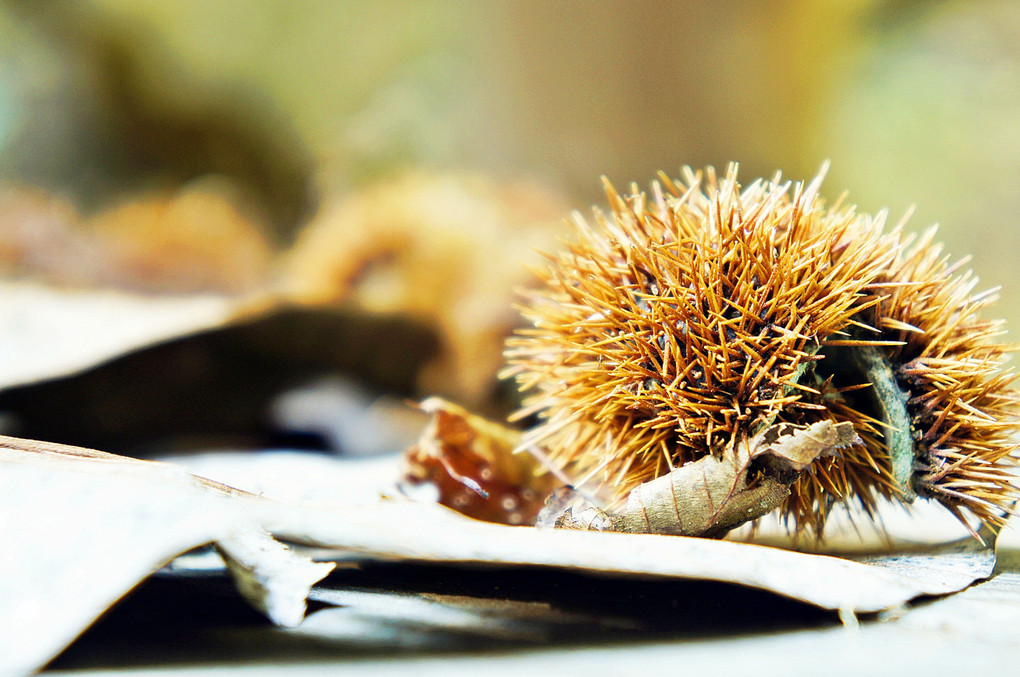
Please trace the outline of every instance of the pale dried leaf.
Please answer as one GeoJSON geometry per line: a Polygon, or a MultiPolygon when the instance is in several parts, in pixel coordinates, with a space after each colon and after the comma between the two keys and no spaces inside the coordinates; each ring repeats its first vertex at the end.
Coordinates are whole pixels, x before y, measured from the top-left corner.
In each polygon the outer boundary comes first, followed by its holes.
{"type": "Polygon", "coordinates": [[[594,573],[610,582],[611,577],[662,577],[715,580],[759,588],[846,614],[895,608],[918,596],[951,593],[991,573],[995,554],[972,541],[964,561],[935,552],[894,572],[882,565],[753,545],[706,539],[513,527],[474,521],[438,505],[424,505],[402,500],[384,500],[372,505],[279,503],[192,476],[172,464],[135,461],[84,450],[6,439],[0,447],[0,539],[6,550],[0,561],[0,673],[20,674],[37,668],[53,657],[119,597],[175,555],[201,544],[224,541],[259,528],[287,541],[330,548],[335,558],[446,563],[484,567],[549,567],[594,573]]]}
{"type": "Polygon", "coordinates": [[[284,627],[294,627],[300,624],[305,615],[307,600],[312,586],[326,576],[336,565],[332,563],[317,563],[308,558],[294,553],[292,549],[275,540],[262,529],[246,529],[230,537],[218,540],[216,545],[240,592],[250,604],[263,613],[275,624],[284,627]]]}
{"type": "MultiPolygon", "coordinates": [[[[251,531],[252,520],[235,499],[243,494],[213,481],[193,477],[174,465],[134,460],[90,450],[0,437],[0,539],[5,553],[0,559],[0,674],[23,674],[41,666],[59,652],[120,597],[175,556],[193,548],[222,539],[231,552],[241,552],[236,539],[251,531]]],[[[299,577],[311,584],[307,563],[274,559],[273,553],[237,557],[265,581],[272,594],[266,605],[272,619],[294,622],[300,587],[287,588],[297,566],[299,577]],[[273,582],[274,575],[282,578],[283,584],[273,582]]]]}
{"type": "Polygon", "coordinates": [[[5,551],[0,560],[0,674],[24,674],[43,665],[66,646],[114,602],[174,556],[245,526],[243,519],[227,507],[223,497],[204,490],[176,467],[159,465],[143,466],[131,463],[64,456],[45,456],[0,448],[0,541],[5,551]]]}
{"type": "Polygon", "coordinates": [[[353,554],[387,560],[398,559],[493,566],[549,566],[607,575],[648,577],[663,576],[729,582],[764,589],[828,609],[872,612],[898,606],[920,595],[946,594],[961,589],[976,569],[987,577],[995,564],[994,552],[971,539],[964,544],[973,554],[977,569],[968,566],[962,577],[931,576],[933,570],[942,568],[937,550],[933,550],[928,566],[908,575],[838,557],[797,552],[771,547],[702,538],[513,527],[470,520],[442,506],[390,500],[375,506],[339,507],[335,506],[253,505],[266,529],[281,539],[320,546],[340,546],[347,557],[353,554]]]}
{"type": "Polygon", "coordinates": [[[0,389],[67,375],[147,345],[222,325],[241,313],[244,303],[235,297],[207,294],[187,296],[158,296],[130,293],[117,290],[82,290],[60,289],[24,281],[0,281],[0,389]]]}

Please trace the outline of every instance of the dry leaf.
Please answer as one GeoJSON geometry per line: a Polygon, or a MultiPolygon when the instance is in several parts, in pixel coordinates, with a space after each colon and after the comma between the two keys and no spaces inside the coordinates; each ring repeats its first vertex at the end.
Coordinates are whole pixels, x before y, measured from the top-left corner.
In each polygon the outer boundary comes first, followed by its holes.
{"type": "Polygon", "coordinates": [[[338,559],[445,562],[485,568],[513,566],[550,567],[595,573],[611,585],[613,577],[672,577],[713,580],[760,588],[850,616],[855,612],[870,612],[897,607],[918,596],[951,593],[991,574],[995,553],[969,538],[958,551],[916,553],[913,560],[894,558],[900,567],[891,571],[882,560],[864,563],[761,546],[706,539],[633,534],[583,532],[513,527],[471,520],[441,506],[389,499],[371,505],[278,503],[190,475],[172,464],[136,461],[99,452],[5,438],[0,445],[0,538],[6,553],[0,560],[0,674],[24,674],[46,663],[122,595],[173,556],[205,543],[220,542],[260,529],[286,541],[324,547],[338,559]]]}
{"type": "Polygon", "coordinates": [[[236,534],[217,541],[216,545],[240,592],[250,604],[268,617],[274,624],[284,627],[294,627],[300,624],[305,614],[307,600],[312,586],[331,572],[335,565],[331,563],[317,563],[306,557],[298,555],[261,529],[246,529],[236,534]]]}
{"type": "Polygon", "coordinates": [[[252,536],[252,521],[235,502],[244,492],[188,474],[173,465],[130,459],[92,450],[0,437],[0,539],[6,554],[0,561],[0,674],[23,674],[40,667],[71,641],[115,601],[173,557],[198,546],[219,541],[231,562],[240,588],[275,622],[292,625],[300,620],[309,586],[327,574],[333,565],[316,564],[286,553],[278,542],[270,546],[264,537],[252,536]]]}
{"type": "Polygon", "coordinates": [[[717,456],[711,455],[686,464],[657,479],[644,483],[631,492],[621,515],[611,515],[591,505],[575,515],[576,506],[567,507],[560,517],[548,516],[559,528],[712,537],[720,537],[737,526],[772,512],[789,496],[789,485],[818,458],[836,453],[839,448],[851,444],[856,437],[852,424],[824,420],[805,428],[786,424],[777,424],[717,456]]]}
{"type": "Polygon", "coordinates": [[[153,344],[225,324],[248,313],[249,302],[226,296],[208,295],[158,297],[113,290],[80,290],[55,288],[36,283],[0,280],[0,389],[66,376],[153,344]]]}
{"type": "Polygon", "coordinates": [[[991,575],[995,553],[972,538],[946,548],[967,553],[968,564],[961,571],[956,561],[942,566],[938,547],[917,556],[927,564],[908,573],[887,571],[874,561],[867,564],[832,556],[795,552],[772,547],[701,538],[515,527],[470,520],[442,506],[388,500],[375,506],[323,506],[281,505],[258,507],[264,527],[282,540],[326,547],[340,547],[348,558],[353,553],[375,559],[444,562],[484,566],[545,566],[591,572],[602,576],[675,577],[729,582],[764,589],[821,607],[846,612],[872,612],[895,607],[921,595],[946,594],[964,588],[977,578],[991,575]]]}
{"type": "Polygon", "coordinates": [[[419,406],[432,417],[421,433],[418,444],[405,453],[406,470],[404,481],[412,487],[432,487],[438,492],[438,502],[471,517],[488,521],[509,524],[534,524],[547,496],[555,485],[556,479],[547,473],[530,454],[514,454],[522,436],[518,431],[471,414],[455,404],[431,397],[419,406]]]}

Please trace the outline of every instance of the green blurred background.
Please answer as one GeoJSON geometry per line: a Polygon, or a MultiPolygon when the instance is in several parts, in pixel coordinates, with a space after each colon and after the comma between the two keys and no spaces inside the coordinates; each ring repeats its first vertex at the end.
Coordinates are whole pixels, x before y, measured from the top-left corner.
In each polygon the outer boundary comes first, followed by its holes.
{"type": "Polygon", "coordinates": [[[938,221],[950,254],[971,254],[983,286],[1003,285],[1001,312],[1015,327],[1020,319],[1020,287],[1014,266],[1020,194],[1020,4],[1012,0],[897,2],[830,0],[640,2],[631,0],[568,3],[513,1],[142,0],[10,1],[0,3],[0,179],[56,190],[89,211],[152,186],[175,186],[209,174],[227,177],[258,207],[278,243],[287,244],[325,196],[342,194],[405,167],[478,172],[498,178],[532,177],[561,192],[579,209],[600,199],[600,174],[619,184],[646,184],[658,170],[740,161],[745,180],[780,169],[791,179],[809,178],[827,158],[833,162],[825,190],[832,200],[845,189],[865,212],[888,207],[894,221],[915,203],[914,231],[938,221]]]}

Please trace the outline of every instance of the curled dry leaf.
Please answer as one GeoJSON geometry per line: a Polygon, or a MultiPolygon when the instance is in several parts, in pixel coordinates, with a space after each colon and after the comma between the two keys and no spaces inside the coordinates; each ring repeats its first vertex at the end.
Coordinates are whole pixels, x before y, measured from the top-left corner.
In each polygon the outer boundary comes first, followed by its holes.
{"type": "Polygon", "coordinates": [[[778,508],[790,494],[789,487],[816,459],[838,453],[838,449],[853,443],[857,437],[850,422],[834,423],[826,419],[805,428],[786,424],[771,426],[749,440],[743,440],[720,456],[710,455],[684,465],[663,476],[640,485],[630,493],[624,510],[619,515],[611,515],[594,506],[585,508],[575,515],[576,507],[568,507],[554,520],[557,527],[572,529],[714,537],[720,537],[739,525],[767,514],[778,508]]]}
{"type": "Polygon", "coordinates": [[[438,398],[431,398],[421,403],[421,408],[432,416],[416,444],[406,452],[404,482],[410,487],[432,486],[438,493],[438,502],[471,517],[488,521],[509,524],[534,524],[546,498],[555,486],[555,478],[545,473],[532,455],[514,453],[521,440],[521,434],[517,431],[472,414],[457,405],[438,398]]]}
{"type": "Polygon", "coordinates": [[[151,345],[223,326],[261,312],[260,304],[220,295],[152,296],[113,290],[93,290],[58,288],[33,282],[0,280],[0,390],[69,376],[89,369],[151,345]]]}

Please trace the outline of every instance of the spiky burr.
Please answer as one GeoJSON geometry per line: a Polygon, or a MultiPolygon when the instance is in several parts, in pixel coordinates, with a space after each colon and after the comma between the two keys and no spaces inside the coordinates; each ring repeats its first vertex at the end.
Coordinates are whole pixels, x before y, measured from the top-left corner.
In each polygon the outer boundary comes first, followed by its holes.
{"type": "Polygon", "coordinates": [[[537,273],[540,283],[521,308],[528,324],[508,343],[506,376],[514,376],[526,396],[516,420],[538,416],[523,445],[541,451],[555,468],[600,498],[607,510],[620,509],[635,488],[708,455],[721,458],[777,423],[805,428],[821,421],[852,424],[858,436],[853,445],[819,458],[794,482],[781,509],[792,528],[820,533],[833,506],[856,501],[871,515],[882,498],[911,502],[916,495],[939,501],[966,524],[968,512],[984,523],[1001,524],[1018,495],[1013,473],[1018,400],[1004,363],[1014,347],[998,343],[1003,323],[978,316],[995,298],[995,292],[973,293],[976,277],[943,255],[932,228],[919,237],[905,236],[902,223],[887,229],[885,214],[866,216],[840,200],[828,207],[819,195],[822,173],[808,184],[759,179],[742,188],[732,165],[723,177],[686,168],[678,181],[661,174],[647,194],[634,187],[623,197],[606,181],[610,212],[594,211],[594,224],[575,213],[575,237],[537,273]]]}

